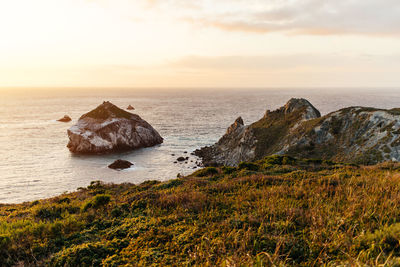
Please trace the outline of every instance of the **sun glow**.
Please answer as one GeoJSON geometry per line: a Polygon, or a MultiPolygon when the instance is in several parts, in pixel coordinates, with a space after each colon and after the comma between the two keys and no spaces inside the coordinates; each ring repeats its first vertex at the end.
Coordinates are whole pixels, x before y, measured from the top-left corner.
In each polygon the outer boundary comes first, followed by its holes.
{"type": "MultiPolygon", "coordinates": [[[[23,0],[12,1],[2,0],[0,6],[0,86],[155,86],[160,87],[183,86],[325,86],[396,86],[399,82],[400,42],[397,35],[391,32],[379,35],[369,29],[345,27],[333,30],[327,22],[321,22],[321,28],[313,28],[309,21],[319,19],[320,14],[310,14],[310,18],[286,25],[288,18],[297,18],[293,10],[283,4],[262,4],[257,1],[244,2],[180,1],[175,0],[161,1],[140,0],[132,1],[86,0],[39,0],[35,1],[23,0]],[[254,13],[264,9],[269,19],[260,20],[261,13],[254,13]]],[[[343,25],[349,17],[359,14],[353,6],[354,12],[343,16],[343,25]]],[[[358,21],[349,20],[348,25],[357,25],[358,21]]]]}

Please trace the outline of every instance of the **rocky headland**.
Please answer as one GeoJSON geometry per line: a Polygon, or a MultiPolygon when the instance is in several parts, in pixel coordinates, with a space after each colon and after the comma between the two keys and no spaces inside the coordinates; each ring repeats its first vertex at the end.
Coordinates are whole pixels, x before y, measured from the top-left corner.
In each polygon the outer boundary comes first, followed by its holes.
{"type": "Polygon", "coordinates": [[[237,166],[240,162],[257,160],[269,155],[277,154],[305,158],[312,158],[370,165],[385,161],[400,161],[400,109],[394,109],[388,110],[364,107],[351,107],[338,110],[321,117],[320,113],[308,100],[292,98],[284,106],[274,111],[267,111],[261,120],[246,126],[240,117],[229,127],[226,133],[216,144],[196,150],[195,154],[203,159],[203,164],[207,166],[216,166],[220,165],[237,166]]]}
{"type": "Polygon", "coordinates": [[[69,142],[67,146],[72,153],[91,153],[95,154],[106,153],[116,151],[122,151],[131,150],[144,147],[150,147],[162,143],[163,139],[155,129],[148,123],[137,115],[130,113],[119,108],[113,104],[107,101],[100,105],[95,109],[81,116],[77,123],[71,127],[68,131],[69,142]]]}

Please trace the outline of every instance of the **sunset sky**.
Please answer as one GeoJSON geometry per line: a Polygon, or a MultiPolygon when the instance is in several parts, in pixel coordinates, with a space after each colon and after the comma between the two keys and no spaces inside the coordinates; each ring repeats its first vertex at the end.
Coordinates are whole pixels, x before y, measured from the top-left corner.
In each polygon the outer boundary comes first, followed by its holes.
{"type": "Polygon", "coordinates": [[[53,86],[146,87],[327,87],[395,87],[400,85],[400,0],[129,0],[0,0],[0,87],[23,86],[49,87],[53,86]]]}

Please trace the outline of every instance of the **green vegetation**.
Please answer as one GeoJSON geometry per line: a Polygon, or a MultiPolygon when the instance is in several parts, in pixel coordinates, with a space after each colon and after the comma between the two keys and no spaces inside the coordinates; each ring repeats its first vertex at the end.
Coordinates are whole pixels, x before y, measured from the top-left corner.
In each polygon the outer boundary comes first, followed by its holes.
{"type": "Polygon", "coordinates": [[[114,114],[117,118],[124,118],[129,119],[132,117],[132,113],[130,113],[126,111],[121,109],[109,102],[104,102],[104,103],[93,110],[83,115],[82,115],[80,119],[87,118],[101,119],[104,120],[110,117],[110,114],[114,114]]]}
{"type": "Polygon", "coordinates": [[[287,134],[292,126],[300,121],[304,112],[307,107],[303,107],[296,111],[286,114],[282,112],[274,112],[268,113],[265,117],[258,121],[252,124],[251,127],[254,131],[254,135],[258,141],[255,153],[256,153],[256,158],[258,159],[268,154],[270,154],[276,151],[279,151],[280,143],[281,140],[284,139],[287,134]]]}
{"type": "Polygon", "coordinates": [[[125,184],[105,184],[94,182],[86,188],[54,198],[14,205],[0,205],[0,266],[27,265],[73,266],[202,265],[216,266],[327,265],[393,265],[400,262],[400,164],[388,163],[372,166],[352,166],[318,159],[304,160],[286,156],[271,156],[252,163],[241,163],[239,167],[205,168],[189,176],[165,182],[149,181],[139,185],[125,184]]]}

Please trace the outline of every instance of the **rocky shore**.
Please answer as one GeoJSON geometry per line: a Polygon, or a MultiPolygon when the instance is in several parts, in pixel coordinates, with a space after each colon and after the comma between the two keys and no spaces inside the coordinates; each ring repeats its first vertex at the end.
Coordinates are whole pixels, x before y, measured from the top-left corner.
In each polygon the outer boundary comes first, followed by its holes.
{"type": "Polygon", "coordinates": [[[260,120],[249,125],[244,125],[242,118],[238,118],[228,129],[226,133],[216,144],[196,150],[195,154],[201,157],[205,166],[222,165],[235,166],[244,161],[250,161],[260,159],[268,155],[276,154],[307,158],[316,158],[362,164],[374,164],[385,161],[400,161],[400,109],[394,109],[388,110],[363,107],[349,107],[331,113],[321,117],[320,113],[308,100],[292,98],[284,106],[272,112],[268,110],[260,120]]]}

